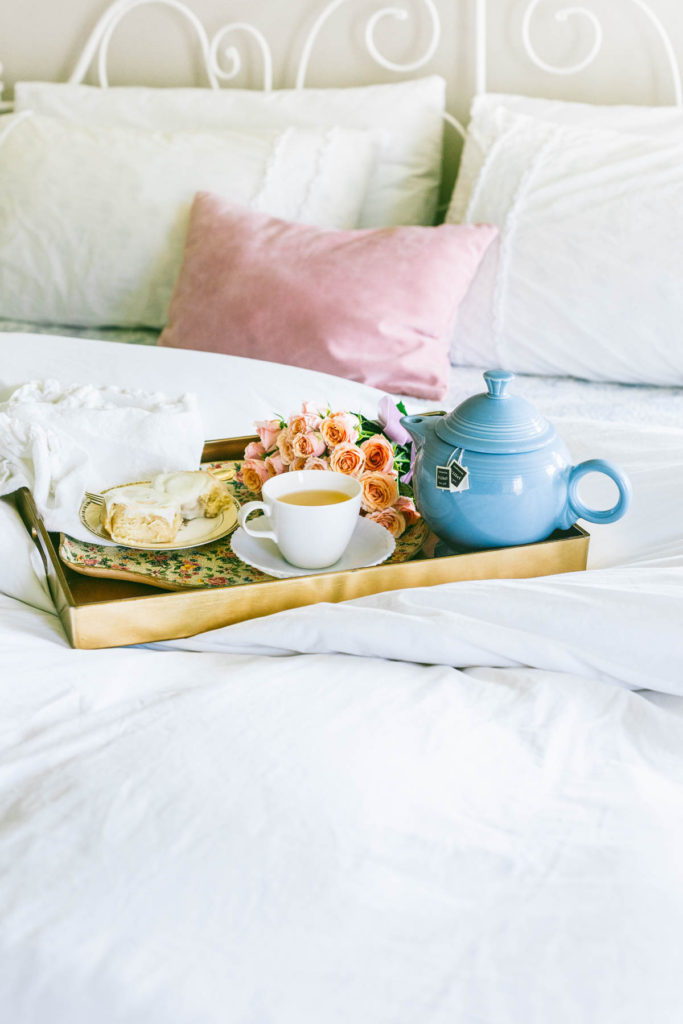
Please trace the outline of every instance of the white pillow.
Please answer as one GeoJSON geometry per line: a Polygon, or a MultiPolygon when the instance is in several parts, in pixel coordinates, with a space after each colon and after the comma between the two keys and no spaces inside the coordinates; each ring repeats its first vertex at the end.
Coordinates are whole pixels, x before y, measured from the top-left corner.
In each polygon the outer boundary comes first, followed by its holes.
{"type": "Polygon", "coordinates": [[[333,125],[372,132],[376,145],[376,161],[360,219],[360,227],[378,227],[405,224],[433,224],[435,216],[441,172],[445,80],[435,75],[418,80],[359,87],[270,91],[118,87],[102,88],[89,86],[46,83],[18,83],[15,87],[15,110],[29,109],[81,123],[101,126],[108,124],[169,131],[190,130],[257,130],[280,129],[290,126],[317,128],[333,125]]]}
{"type": "Polygon", "coordinates": [[[0,119],[0,318],[86,326],[109,325],[162,327],[182,257],[190,206],[196,191],[209,190],[233,201],[276,216],[332,228],[355,228],[374,155],[368,134],[333,128],[323,131],[301,129],[256,133],[142,132],[127,128],[83,126],[27,112],[0,119]]]}
{"type": "Polygon", "coordinates": [[[683,133],[683,108],[660,106],[656,107],[613,105],[604,106],[503,94],[481,94],[473,100],[467,132],[454,191],[446,219],[450,223],[461,223],[465,217],[472,189],[490,150],[497,138],[501,126],[496,114],[501,107],[511,112],[529,116],[563,126],[578,126],[608,129],[642,135],[655,135],[661,138],[680,138],[683,133]]]}
{"type": "Polygon", "coordinates": [[[476,180],[467,212],[467,221],[493,223],[500,227],[499,243],[491,246],[458,313],[451,352],[453,363],[499,366],[524,373],[568,375],[592,380],[669,385],[683,385],[683,142],[576,127],[562,127],[498,109],[498,135],[476,180]]]}

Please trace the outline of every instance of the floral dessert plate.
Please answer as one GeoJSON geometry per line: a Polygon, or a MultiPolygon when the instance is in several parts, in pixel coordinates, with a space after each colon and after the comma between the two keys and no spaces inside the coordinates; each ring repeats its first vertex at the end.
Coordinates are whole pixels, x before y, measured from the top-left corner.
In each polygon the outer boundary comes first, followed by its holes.
{"type": "MultiPolygon", "coordinates": [[[[144,551],[174,551],[202,546],[225,536],[236,528],[238,520],[238,506],[233,497],[231,504],[213,518],[198,518],[184,521],[173,541],[169,543],[149,545],[139,544],[126,544],[126,548],[144,551]]],[[[81,504],[79,511],[79,517],[82,524],[95,536],[111,543],[111,538],[102,524],[102,515],[103,505],[95,497],[86,495],[81,504]]],[[[132,482],[121,486],[136,486],[138,482],[132,482]]]]}
{"type": "MultiPolygon", "coordinates": [[[[236,530],[231,539],[231,548],[241,561],[273,577],[282,579],[331,572],[339,572],[377,565],[389,558],[395,550],[395,540],[384,526],[366,518],[359,517],[348,547],[340,559],[332,565],[321,569],[307,569],[295,567],[284,559],[274,541],[265,537],[261,539],[248,534],[240,527],[236,530]]],[[[250,520],[251,529],[270,529],[270,524],[264,515],[250,520]]]]}

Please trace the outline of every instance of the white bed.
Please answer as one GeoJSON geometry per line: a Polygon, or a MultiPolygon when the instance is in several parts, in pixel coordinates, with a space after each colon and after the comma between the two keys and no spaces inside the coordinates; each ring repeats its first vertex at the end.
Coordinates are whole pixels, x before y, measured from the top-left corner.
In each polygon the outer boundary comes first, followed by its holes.
{"type": "MultiPolygon", "coordinates": [[[[598,456],[618,462],[634,486],[632,507],[616,525],[590,527],[589,572],[534,579],[456,583],[297,609],[183,639],[134,648],[71,650],[46,587],[41,559],[13,506],[0,503],[0,1008],[10,1024],[484,1024],[673,1024],[681,1014],[679,941],[683,926],[683,518],[683,393],[680,387],[579,380],[570,376],[522,374],[515,385],[554,423],[576,461],[598,456]]],[[[36,377],[198,395],[207,438],[251,434],[253,421],[313,398],[374,415],[381,390],[309,370],[212,353],[5,329],[0,335],[0,402],[17,386],[36,377]]],[[[444,409],[481,389],[481,365],[452,366],[444,409]]],[[[586,494],[604,502],[599,482],[590,477],[586,494]]],[[[405,395],[411,411],[436,404],[405,395]]]]}

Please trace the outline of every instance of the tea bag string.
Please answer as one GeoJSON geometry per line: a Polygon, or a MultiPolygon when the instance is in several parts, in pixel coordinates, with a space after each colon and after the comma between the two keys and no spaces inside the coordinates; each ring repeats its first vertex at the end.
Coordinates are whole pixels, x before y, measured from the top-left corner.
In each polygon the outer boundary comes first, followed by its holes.
{"type": "Polygon", "coordinates": [[[461,465],[460,458],[464,450],[461,446],[461,448],[453,450],[447,461],[446,466],[449,467],[453,461],[457,461],[461,465]]]}

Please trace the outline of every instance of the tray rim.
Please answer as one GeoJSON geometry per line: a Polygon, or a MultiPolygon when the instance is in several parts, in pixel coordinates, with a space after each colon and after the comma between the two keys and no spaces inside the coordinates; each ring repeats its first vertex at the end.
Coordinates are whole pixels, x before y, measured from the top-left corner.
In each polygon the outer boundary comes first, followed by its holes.
{"type": "MultiPolygon", "coordinates": [[[[147,589],[149,593],[81,601],[76,600],[53,538],[47,531],[28,489],[23,488],[13,493],[18,511],[40,554],[51,593],[71,645],[78,648],[114,647],[190,636],[202,631],[321,600],[335,602],[390,590],[426,586],[471,579],[522,578],[586,569],[590,533],[577,523],[560,538],[548,538],[532,544],[449,555],[436,558],[415,558],[409,561],[281,580],[271,580],[222,588],[168,589],[134,579],[129,581],[147,589]],[[553,546],[555,558],[539,572],[536,565],[527,573],[487,572],[486,566],[497,559],[507,564],[514,562],[520,551],[536,552],[549,545],[553,546]],[[125,613],[144,601],[147,608],[166,612],[166,621],[184,622],[169,634],[162,625],[144,630],[125,613]],[[230,596],[250,594],[252,607],[264,597],[263,608],[255,614],[231,614],[230,596]],[[121,628],[121,635],[113,639],[110,630],[98,620],[105,611],[109,613],[114,629],[121,628]],[[569,568],[561,568],[556,564],[562,552],[570,552],[569,568]],[[288,601],[279,609],[270,599],[285,591],[288,601]],[[421,574],[425,563],[431,567],[430,579],[410,582],[421,574]],[[182,612],[188,605],[194,622],[185,623],[182,612]],[[200,615],[207,613],[198,629],[196,614],[200,615]],[[324,596],[316,597],[317,587],[325,591],[324,596]],[[458,575],[458,567],[467,574],[458,575]],[[314,597],[306,600],[306,592],[314,597]]],[[[207,440],[202,455],[202,463],[240,457],[225,453],[227,447],[243,450],[255,435],[207,440]]],[[[121,579],[98,577],[103,586],[115,586],[121,579]]],[[[78,576],[93,580],[93,575],[73,572],[78,576]]]]}

